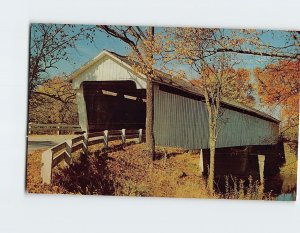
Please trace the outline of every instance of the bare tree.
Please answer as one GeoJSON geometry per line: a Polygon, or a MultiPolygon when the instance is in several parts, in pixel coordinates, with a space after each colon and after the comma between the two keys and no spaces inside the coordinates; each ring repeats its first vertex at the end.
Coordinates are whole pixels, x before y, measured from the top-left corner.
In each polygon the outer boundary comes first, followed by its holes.
{"type": "MultiPolygon", "coordinates": [[[[263,41],[263,36],[267,35],[271,37],[274,36],[274,32],[269,30],[252,30],[242,29],[240,30],[233,30],[229,33],[221,33],[223,34],[221,38],[217,37],[214,38],[216,44],[218,41],[218,47],[210,51],[211,54],[220,53],[230,53],[246,55],[251,55],[280,60],[300,60],[300,31],[289,31],[283,32],[278,39],[283,41],[279,46],[277,43],[272,43],[272,41],[263,41]]],[[[276,37],[272,40],[276,41],[276,37]]]]}
{"type": "MultiPolygon", "coordinates": [[[[30,28],[30,40],[29,63],[29,97],[31,97],[33,93],[38,86],[44,82],[47,77],[49,70],[54,69],[58,69],[57,64],[63,60],[70,61],[68,54],[72,49],[76,49],[76,43],[80,40],[84,40],[88,43],[92,43],[94,38],[95,26],[82,26],[67,24],[32,24],[30,28]]],[[[35,94],[39,94],[37,91],[35,94]]]]}

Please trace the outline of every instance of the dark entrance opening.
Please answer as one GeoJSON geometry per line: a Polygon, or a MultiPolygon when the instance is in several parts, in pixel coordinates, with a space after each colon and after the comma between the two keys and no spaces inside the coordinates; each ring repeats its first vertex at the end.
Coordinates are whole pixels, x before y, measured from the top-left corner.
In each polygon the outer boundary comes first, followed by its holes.
{"type": "Polygon", "coordinates": [[[132,81],[90,81],[86,82],[83,82],[83,91],[87,109],[88,127],[88,132],[96,132],[104,130],[127,129],[145,129],[146,109],[146,104],[144,101],[146,97],[146,93],[144,89],[136,89],[136,84],[132,81]]]}

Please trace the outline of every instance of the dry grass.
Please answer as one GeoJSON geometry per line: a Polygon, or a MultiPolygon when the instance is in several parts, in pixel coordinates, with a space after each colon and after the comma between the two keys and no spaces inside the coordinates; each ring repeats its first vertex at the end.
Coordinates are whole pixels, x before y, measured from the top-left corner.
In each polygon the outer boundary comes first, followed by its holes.
{"type": "Polygon", "coordinates": [[[164,157],[164,150],[157,151],[160,158],[153,162],[146,154],[145,148],[145,144],[139,144],[129,143],[124,147],[117,142],[111,144],[112,149],[106,151],[100,146],[91,146],[89,156],[81,155],[75,155],[71,166],[67,168],[62,166],[54,169],[53,182],[51,186],[41,184],[40,172],[41,156],[42,150],[38,150],[28,155],[27,164],[27,191],[31,193],[58,193],[111,195],[128,196],[146,196],[169,197],[186,197],[209,198],[218,198],[218,195],[210,195],[207,190],[205,181],[199,174],[199,155],[195,154],[191,154],[178,149],[166,149],[169,158],[164,157]]]}
{"type": "Polygon", "coordinates": [[[120,157],[120,152],[113,152],[110,155],[114,162],[110,162],[109,166],[113,171],[117,185],[115,195],[138,196],[174,197],[217,198],[217,195],[210,195],[207,190],[205,180],[200,176],[198,167],[199,161],[199,155],[186,153],[186,152],[176,149],[167,149],[168,158],[164,158],[164,153],[157,153],[162,154],[161,158],[153,162],[146,154],[144,143],[138,145],[132,145],[123,150],[120,157]]]}
{"type": "Polygon", "coordinates": [[[285,155],[286,161],[285,165],[281,168],[280,173],[283,174],[291,174],[296,176],[297,172],[297,157],[293,149],[289,147],[289,145],[288,144],[284,144],[285,155]]]}
{"type": "Polygon", "coordinates": [[[26,188],[29,193],[68,193],[63,187],[54,185],[42,185],[42,180],[40,175],[41,163],[41,155],[44,150],[45,149],[40,149],[42,150],[37,150],[27,156],[27,165],[26,184],[26,188]]]}
{"type": "Polygon", "coordinates": [[[50,186],[41,184],[40,171],[40,159],[42,151],[40,150],[28,155],[27,170],[27,190],[31,193],[63,193],[93,195],[138,196],[172,197],[189,198],[215,198],[238,199],[270,199],[270,197],[259,192],[259,186],[253,184],[251,189],[244,187],[237,180],[237,188],[229,189],[225,195],[217,194],[210,194],[206,186],[206,182],[204,177],[200,176],[199,167],[199,153],[195,154],[175,148],[157,148],[158,159],[153,162],[146,154],[145,144],[137,144],[130,142],[124,147],[118,142],[110,143],[110,150],[105,150],[100,146],[94,146],[90,147],[90,153],[88,156],[81,154],[75,154],[71,167],[65,167],[61,166],[54,169],[53,176],[53,184],[50,186]]]}
{"type": "Polygon", "coordinates": [[[280,172],[280,176],[283,180],[282,191],[287,193],[291,193],[296,192],[297,176],[297,166],[298,162],[297,157],[293,148],[290,148],[288,144],[284,144],[284,148],[285,152],[286,163],[281,167],[280,172]]]}

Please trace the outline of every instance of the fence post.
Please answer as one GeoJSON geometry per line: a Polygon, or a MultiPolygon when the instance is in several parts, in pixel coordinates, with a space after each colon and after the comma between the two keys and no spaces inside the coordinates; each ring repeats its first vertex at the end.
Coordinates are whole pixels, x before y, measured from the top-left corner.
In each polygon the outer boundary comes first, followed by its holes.
{"type": "Polygon", "coordinates": [[[84,154],[88,154],[88,137],[87,133],[84,133],[83,136],[83,150],[84,154]]]}
{"type": "Polygon", "coordinates": [[[104,130],[104,146],[107,150],[108,146],[108,140],[109,142],[108,137],[109,137],[108,130],[104,130]]]}
{"type": "Polygon", "coordinates": [[[126,142],[126,130],[124,129],[122,129],[122,135],[121,133],[122,142],[123,146],[126,142]]]}
{"type": "Polygon", "coordinates": [[[71,158],[72,150],[72,140],[70,139],[68,140],[66,140],[66,155],[64,159],[64,162],[68,164],[66,165],[70,165],[72,161],[72,156],[71,158]]]}
{"type": "Polygon", "coordinates": [[[42,183],[49,184],[47,185],[51,184],[52,174],[52,164],[53,158],[52,151],[49,149],[42,153],[42,157],[41,164],[42,162],[41,171],[42,183]]]}
{"type": "Polygon", "coordinates": [[[163,162],[165,168],[166,166],[167,160],[167,156],[168,154],[166,149],[164,147],[164,157],[163,162]]]}
{"type": "Polygon", "coordinates": [[[57,130],[57,135],[60,135],[60,124],[62,123],[58,123],[57,130]]]}
{"type": "Polygon", "coordinates": [[[263,184],[264,184],[264,167],[265,159],[265,155],[258,155],[259,168],[260,178],[260,183],[263,184]]]}
{"type": "Polygon", "coordinates": [[[142,143],[142,131],[144,130],[140,129],[139,130],[139,143],[142,143]]]}
{"type": "Polygon", "coordinates": [[[29,122],[28,125],[28,135],[32,134],[31,133],[31,124],[33,123],[29,122]]]}
{"type": "Polygon", "coordinates": [[[201,148],[200,152],[199,165],[200,175],[202,176],[204,171],[203,156],[203,152],[201,148]]]}

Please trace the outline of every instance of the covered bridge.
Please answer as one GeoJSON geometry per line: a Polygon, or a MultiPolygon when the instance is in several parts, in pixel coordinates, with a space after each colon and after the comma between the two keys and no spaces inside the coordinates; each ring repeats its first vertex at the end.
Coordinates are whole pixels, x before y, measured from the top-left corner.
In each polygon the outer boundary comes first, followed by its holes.
{"type": "MultiPolygon", "coordinates": [[[[104,50],[97,56],[72,74],[68,78],[76,92],[80,125],[83,131],[90,132],[118,129],[144,129],[146,117],[146,77],[134,71],[132,62],[125,57],[104,50]]],[[[220,128],[217,140],[217,145],[215,165],[215,179],[223,180],[226,175],[231,174],[244,179],[250,175],[256,179],[277,174],[280,166],[284,160],[284,154],[282,145],[276,144],[279,134],[279,121],[271,116],[252,108],[225,99],[220,106],[222,114],[218,124],[220,128]],[[263,153],[263,157],[257,155],[263,153]]],[[[156,77],[154,81],[154,135],[156,145],[163,146],[178,147],[186,149],[203,149],[202,165],[204,173],[208,175],[209,153],[209,139],[208,116],[203,94],[187,80],[173,78],[169,75],[156,70],[156,77]]]]}
{"type": "MultiPolygon", "coordinates": [[[[124,57],[108,51],[104,51],[69,76],[68,81],[72,82],[73,87],[76,91],[79,117],[79,123],[83,131],[94,132],[109,129],[134,129],[145,128],[146,108],[146,77],[134,71],[132,62],[124,57]]],[[[209,149],[209,141],[208,116],[202,92],[186,80],[172,78],[170,75],[157,71],[157,77],[154,81],[154,135],[156,145],[178,147],[189,149],[209,149]]],[[[254,145],[266,145],[275,144],[279,133],[279,121],[271,116],[252,108],[230,101],[223,101],[221,106],[222,116],[219,122],[220,129],[217,141],[217,148],[221,148],[254,145]]]]}

